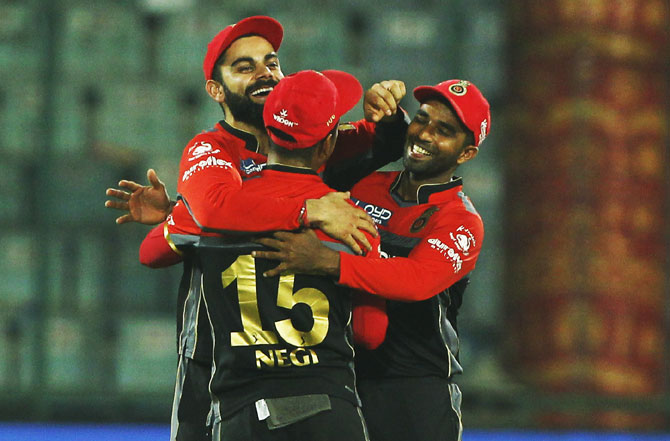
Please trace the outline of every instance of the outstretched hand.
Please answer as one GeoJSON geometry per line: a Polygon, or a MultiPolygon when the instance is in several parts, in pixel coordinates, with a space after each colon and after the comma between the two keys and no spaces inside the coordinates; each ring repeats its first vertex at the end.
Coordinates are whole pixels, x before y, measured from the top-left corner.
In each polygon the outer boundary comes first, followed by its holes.
{"type": "Polygon", "coordinates": [[[361,245],[368,251],[372,248],[364,233],[366,231],[375,237],[378,235],[374,222],[365,211],[350,204],[349,200],[350,192],[331,192],[318,199],[306,199],[306,212],[310,227],[318,228],[331,237],[344,243],[352,249],[357,254],[362,254],[361,245]]]}
{"type": "Polygon", "coordinates": [[[155,225],[165,220],[171,211],[172,206],[166,188],[153,169],[149,169],[146,174],[150,184],[149,186],[143,186],[133,181],[121,180],[118,186],[129,191],[110,188],[106,190],[106,196],[117,198],[105,201],[105,207],[129,212],[115,219],[117,224],[121,224],[131,222],[136,222],[148,225],[155,225]]]}
{"type": "Polygon", "coordinates": [[[296,232],[276,232],[271,237],[258,239],[254,241],[276,251],[252,251],[252,257],[281,261],[277,267],[263,273],[264,277],[273,277],[281,274],[294,273],[335,276],[339,276],[339,253],[323,245],[313,230],[308,228],[296,232]]]}
{"type": "Polygon", "coordinates": [[[378,122],[390,119],[396,114],[401,100],[406,95],[406,88],[404,82],[397,80],[388,80],[375,84],[365,92],[364,99],[364,115],[366,120],[370,122],[378,122]]]}

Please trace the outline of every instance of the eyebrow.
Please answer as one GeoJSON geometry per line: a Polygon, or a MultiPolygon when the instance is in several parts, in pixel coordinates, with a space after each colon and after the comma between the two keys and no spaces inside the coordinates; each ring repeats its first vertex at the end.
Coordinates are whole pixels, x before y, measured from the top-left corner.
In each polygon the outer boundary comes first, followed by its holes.
{"type": "MultiPolygon", "coordinates": [[[[437,121],[437,124],[441,127],[445,128],[455,133],[457,133],[460,131],[464,131],[460,126],[456,126],[446,122],[442,121],[437,121]]],[[[419,109],[416,114],[421,116],[430,118],[430,115],[425,111],[421,109],[419,109]]]]}
{"type": "MultiPolygon", "coordinates": [[[[254,63],[254,59],[251,57],[244,57],[244,56],[238,58],[231,63],[231,67],[243,62],[254,63]]],[[[267,61],[274,58],[278,58],[278,56],[276,52],[272,52],[267,54],[264,57],[264,61],[268,62],[267,61]]]]}

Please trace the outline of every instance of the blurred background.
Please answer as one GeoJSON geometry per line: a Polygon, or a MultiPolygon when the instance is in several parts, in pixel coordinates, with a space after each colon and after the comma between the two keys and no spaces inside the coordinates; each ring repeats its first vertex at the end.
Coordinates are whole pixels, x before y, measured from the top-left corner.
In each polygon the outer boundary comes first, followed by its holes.
{"type": "MultiPolygon", "coordinates": [[[[179,159],[189,138],[222,118],[220,109],[205,93],[201,62],[207,42],[222,28],[248,15],[272,15],[284,25],[285,37],[279,53],[284,74],[307,68],[345,70],[355,74],[366,88],[383,79],[404,79],[409,93],[402,105],[412,114],[417,108],[410,89],[456,77],[473,81],[492,105],[492,131],[476,160],[459,169],[467,191],[485,221],[486,240],[460,315],[463,405],[466,440],[482,429],[491,440],[498,431],[519,430],[545,433],[586,432],[660,436],[670,432],[670,151],[668,126],[670,95],[670,9],[667,0],[423,0],[367,0],[218,1],[213,0],[0,0],[0,412],[0,439],[3,423],[152,423],[162,431],[169,421],[175,372],[175,309],[180,267],[152,271],[138,264],[138,246],[149,228],[141,225],[114,225],[118,213],[104,208],[105,190],[124,178],[146,183],[146,168],[155,168],[174,198],[179,159]]],[[[362,109],[354,109],[348,119],[362,118],[362,109]]]]}

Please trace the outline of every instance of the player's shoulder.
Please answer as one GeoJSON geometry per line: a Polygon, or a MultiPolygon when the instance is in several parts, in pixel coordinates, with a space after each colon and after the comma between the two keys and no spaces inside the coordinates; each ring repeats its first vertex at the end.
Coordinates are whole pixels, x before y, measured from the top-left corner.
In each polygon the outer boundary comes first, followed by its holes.
{"type": "Polygon", "coordinates": [[[468,230],[477,235],[482,234],[484,229],[484,225],[481,217],[470,200],[463,192],[459,191],[449,203],[442,206],[436,211],[436,220],[434,227],[439,229],[446,228],[450,229],[459,228],[468,230]]]}
{"type": "Polygon", "coordinates": [[[391,187],[397,178],[400,172],[398,171],[376,171],[367,176],[357,183],[352,190],[355,189],[359,190],[382,186],[390,190],[391,187]]]}
{"type": "Polygon", "coordinates": [[[187,144],[183,152],[184,156],[201,156],[207,154],[215,154],[216,150],[231,149],[235,149],[244,146],[244,141],[230,133],[224,130],[223,131],[218,124],[214,128],[203,131],[194,136],[187,144]]]}

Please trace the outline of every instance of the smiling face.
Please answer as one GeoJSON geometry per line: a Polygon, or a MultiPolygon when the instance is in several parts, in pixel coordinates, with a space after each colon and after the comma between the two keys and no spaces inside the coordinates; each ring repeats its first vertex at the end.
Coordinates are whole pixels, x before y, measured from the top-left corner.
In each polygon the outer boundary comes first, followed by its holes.
{"type": "Polygon", "coordinates": [[[227,118],[229,114],[237,121],[244,122],[260,128],[263,128],[262,114],[263,106],[268,95],[274,87],[284,76],[281,70],[278,57],[270,43],[261,36],[250,36],[240,38],[232,43],[223,54],[222,62],[214,67],[217,72],[213,75],[214,95],[210,91],[208,80],[208,91],[212,97],[223,105],[227,118]]]}
{"type": "Polygon", "coordinates": [[[428,183],[433,182],[445,182],[450,180],[455,169],[461,164],[473,158],[477,152],[477,148],[470,144],[466,130],[457,116],[447,104],[438,99],[429,99],[422,104],[408,128],[403,158],[404,167],[409,173],[412,180],[428,183]]]}

